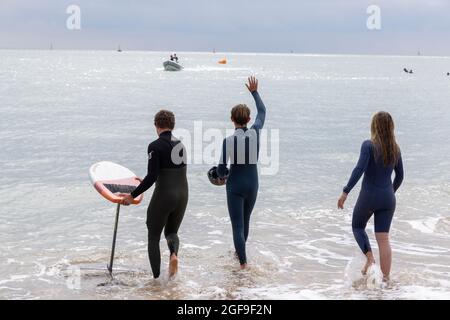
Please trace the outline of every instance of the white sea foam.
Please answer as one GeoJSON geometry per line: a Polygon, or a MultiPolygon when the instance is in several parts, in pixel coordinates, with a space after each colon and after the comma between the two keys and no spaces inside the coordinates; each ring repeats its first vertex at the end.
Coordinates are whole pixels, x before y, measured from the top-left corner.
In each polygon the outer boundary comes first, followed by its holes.
{"type": "Polygon", "coordinates": [[[223,233],[223,232],[219,230],[216,230],[208,232],[209,235],[222,235],[223,233]]]}
{"type": "Polygon", "coordinates": [[[431,234],[435,232],[436,226],[440,219],[441,218],[428,218],[430,219],[412,220],[407,221],[411,226],[414,229],[424,233],[431,234]]]}

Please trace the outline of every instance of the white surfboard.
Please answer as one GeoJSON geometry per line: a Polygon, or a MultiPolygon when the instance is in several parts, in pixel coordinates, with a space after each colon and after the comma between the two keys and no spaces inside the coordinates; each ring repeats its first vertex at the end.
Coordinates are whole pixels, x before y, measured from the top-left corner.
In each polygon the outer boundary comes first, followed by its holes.
{"type": "MultiPolygon", "coordinates": [[[[106,199],[114,203],[120,203],[123,198],[123,194],[129,194],[140,184],[141,180],[130,170],[122,166],[112,162],[106,161],[102,161],[91,166],[89,171],[91,180],[96,190],[106,199]]],[[[143,200],[143,195],[140,196],[134,200],[133,204],[138,204],[143,200]]]]}

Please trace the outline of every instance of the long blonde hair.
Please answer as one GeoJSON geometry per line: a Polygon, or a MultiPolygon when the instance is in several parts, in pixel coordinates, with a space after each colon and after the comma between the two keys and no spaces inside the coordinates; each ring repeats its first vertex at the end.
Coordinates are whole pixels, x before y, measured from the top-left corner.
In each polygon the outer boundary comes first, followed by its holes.
{"type": "Polygon", "coordinates": [[[375,147],[374,149],[375,151],[376,159],[381,158],[385,166],[396,165],[398,161],[400,154],[400,149],[396,141],[394,130],[394,122],[390,114],[386,112],[378,112],[373,116],[371,126],[371,139],[375,147]]]}

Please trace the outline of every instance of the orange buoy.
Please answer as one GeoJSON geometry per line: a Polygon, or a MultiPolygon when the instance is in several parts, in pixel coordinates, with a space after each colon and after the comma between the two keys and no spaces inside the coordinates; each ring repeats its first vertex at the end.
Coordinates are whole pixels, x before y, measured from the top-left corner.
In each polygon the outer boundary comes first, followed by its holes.
{"type": "Polygon", "coordinates": [[[227,64],[227,60],[225,59],[223,59],[217,62],[220,64],[227,64]]]}

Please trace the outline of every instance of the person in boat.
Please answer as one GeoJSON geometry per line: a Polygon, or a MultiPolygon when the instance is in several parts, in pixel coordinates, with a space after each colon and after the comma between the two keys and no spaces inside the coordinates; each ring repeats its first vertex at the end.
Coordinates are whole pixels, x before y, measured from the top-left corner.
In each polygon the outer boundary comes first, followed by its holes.
{"type": "Polygon", "coordinates": [[[175,52],[174,57],[174,59],[177,64],[178,62],[178,58],[175,52]]]}
{"type": "Polygon", "coordinates": [[[171,53],[170,57],[170,61],[174,61],[174,57],[171,53]]]}

